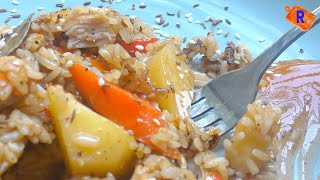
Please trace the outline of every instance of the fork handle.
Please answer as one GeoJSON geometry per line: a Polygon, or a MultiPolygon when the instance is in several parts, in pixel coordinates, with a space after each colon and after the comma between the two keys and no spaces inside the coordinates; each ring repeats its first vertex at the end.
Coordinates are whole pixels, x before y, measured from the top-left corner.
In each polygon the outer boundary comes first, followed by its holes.
{"type": "MultiPolygon", "coordinates": [[[[302,31],[297,27],[293,27],[281,37],[265,50],[257,57],[255,59],[251,64],[247,66],[247,68],[252,70],[250,71],[254,72],[255,77],[260,78],[257,80],[261,79],[263,75],[273,62],[279,57],[282,52],[286,50],[289,46],[305,33],[306,32],[302,31]]],[[[319,14],[320,16],[320,7],[319,5],[312,13],[316,16],[316,20],[311,28],[315,27],[320,21],[319,14]]]]}

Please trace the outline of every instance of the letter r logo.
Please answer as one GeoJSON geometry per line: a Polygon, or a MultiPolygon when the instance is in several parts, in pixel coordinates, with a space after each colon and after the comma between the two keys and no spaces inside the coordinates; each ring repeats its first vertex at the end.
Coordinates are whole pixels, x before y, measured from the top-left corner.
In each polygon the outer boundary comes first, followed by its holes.
{"type": "Polygon", "coordinates": [[[298,27],[303,31],[308,31],[312,26],[316,19],[316,16],[312,13],[305,9],[299,6],[295,6],[290,9],[290,7],[286,6],[285,9],[288,13],[286,17],[287,20],[294,25],[298,27]]]}
{"type": "Polygon", "coordinates": [[[296,22],[298,23],[302,22],[300,23],[304,23],[304,18],[303,20],[304,16],[304,11],[302,10],[297,10],[296,13],[296,22]]]}

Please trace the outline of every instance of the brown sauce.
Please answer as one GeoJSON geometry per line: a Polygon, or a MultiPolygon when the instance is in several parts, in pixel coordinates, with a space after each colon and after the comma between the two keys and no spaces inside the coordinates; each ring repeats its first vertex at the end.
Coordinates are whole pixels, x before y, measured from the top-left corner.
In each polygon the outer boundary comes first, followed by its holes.
{"type": "Polygon", "coordinates": [[[283,112],[281,120],[281,131],[286,132],[290,132],[291,128],[294,123],[296,118],[304,111],[309,112],[311,122],[318,123],[318,119],[313,115],[319,115],[320,99],[320,61],[312,61],[296,60],[294,61],[289,61],[278,63],[276,67],[271,67],[270,70],[274,73],[266,74],[263,78],[267,83],[266,88],[262,88],[259,93],[260,97],[282,108],[283,112]]]}

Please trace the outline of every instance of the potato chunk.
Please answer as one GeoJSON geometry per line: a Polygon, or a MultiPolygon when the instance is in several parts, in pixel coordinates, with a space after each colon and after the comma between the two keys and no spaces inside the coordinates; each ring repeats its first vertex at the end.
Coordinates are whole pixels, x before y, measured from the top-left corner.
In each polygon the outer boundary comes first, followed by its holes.
{"type": "Polygon", "coordinates": [[[133,137],[128,134],[125,130],[111,121],[99,115],[75,100],[75,98],[70,94],[64,92],[61,86],[50,86],[48,89],[48,94],[50,102],[49,106],[49,110],[53,118],[53,123],[61,150],[64,157],[65,163],[71,175],[84,175],[105,176],[107,172],[111,172],[118,176],[122,177],[128,174],[133,168],[135,161],[135,153],[130,147],[130,143],[134,141],[133,137]]]}
{"type": "Polygon", "coordinates": [[[259,169],[265,165],[270,160],[270,149],[275,133],[274,133],[278,127],[277,122],[280,119],[281,111],[280,109],[273,106],[264,104],[265,102],[258,100],[252,104],[248,105],[248,111],[236,126],[235,131],[231,139],[232,140],[225,140],[224,142],[226,157],[229,161],[231,167],[235,169],[244,173],[249,173],[254,174],[258,173],[259,169]]]}
{"type": "Polygon", "coordinates": [[[168,110],[170,113],[178,115],[181,117],[185,117],[189,115],[189,110],[192,99],[192,90],[194,86],[194,77],[192,72],[183,60],[176,53],[176,47],[172,44],[167,44],[158,52],[153,55],[147,62],[148,76],[157,88],[164,88],[170,91],[167,97],[158,101],[159,105],[162,110],[168,110]]]}

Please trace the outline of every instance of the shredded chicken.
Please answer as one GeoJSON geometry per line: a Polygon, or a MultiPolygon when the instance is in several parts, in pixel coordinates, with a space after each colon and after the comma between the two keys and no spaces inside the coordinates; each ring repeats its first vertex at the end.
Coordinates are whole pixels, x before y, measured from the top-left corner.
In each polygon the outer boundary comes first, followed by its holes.
{"type": "Polygon", "coordinates": [[[101,45],[114,43],[116,39],[116,35],[111,28],[108,22],[110,20],[106,14],[93,12],[89,12],[81,14],[74,14],[65,21],[62,27],[62,30],[68,38],[67,49],[81,48],[96,47],[101,45]]]}

